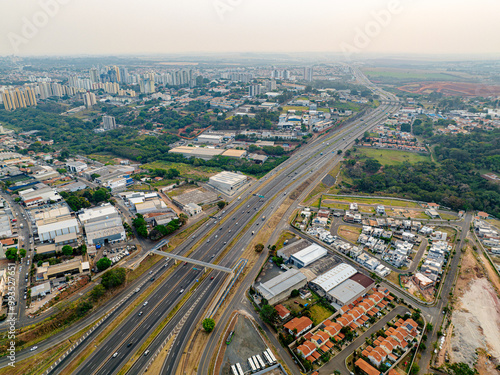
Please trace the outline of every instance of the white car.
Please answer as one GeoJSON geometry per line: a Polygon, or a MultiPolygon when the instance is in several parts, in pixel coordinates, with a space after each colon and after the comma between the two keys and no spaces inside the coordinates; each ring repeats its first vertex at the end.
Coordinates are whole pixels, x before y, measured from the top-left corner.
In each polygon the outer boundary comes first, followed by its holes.
{"type": "Polygon", "coordinates": [[[30,350],[31,351],[35,351],[38,347],[37,346],[33,346],[30,350]]]}

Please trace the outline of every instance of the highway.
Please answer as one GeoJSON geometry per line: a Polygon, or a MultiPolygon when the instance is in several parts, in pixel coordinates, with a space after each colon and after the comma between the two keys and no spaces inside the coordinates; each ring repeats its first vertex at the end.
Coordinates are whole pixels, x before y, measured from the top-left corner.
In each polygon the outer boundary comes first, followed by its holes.
{"type": "MultiPolygon", "coordinates": [[[[219,264],[231,267],[238,259],[252,237],[252,233],[260,230],[265,222],[259,216],[270,217],[284,200],[287,193],[297,188],[308,178],[311,171],[316,171],[329,162],[338,149],[344,149],[356,138],[363,134],[367,127],[375,125],[390,112],[394,111],[398,105],[384,103],[365,117],[365,122],[357,121],[345,128],[336,131],[327,139],[314,141],[265,177],[251,186],[242,196],[241,202],[247,200],[240,208],[234,209],[241,201],[234,202],[226,210],[224,222],[213,225],[203,226],[194,238],[176,249],[176,253],[182,253],[193,246],[196,241],[208,231],[212,231],[209,238],[193,250],[191,257],[205,261],[214,261],[231,241],[258,213],[259,217],[245,232],[219,264]],[[259,194],[266,198],[253,196],[254,189],[259,189],[259,194]]],[[[190,266],[184,265],[177,268],[172,275],[159,286],[148,299],[148,304],[137,308],[120,325],[76,371],[80,374],[109,374],[116,373],[142,344],[164,317],[166,317],[181,297],[180,289],[187,290],[201,275],[201,271],[192,270],[190,266]]],[[[223,280],[223,276],[215,275],[214,280],[206,279],[202,284],[209,282],[213,283],[209,291],[205,292],[206,288],[199,286],[190,297],[185,305],[190,306],[203,295],[202,303],[210,300],[223,280]]],[[[183,307],[171,320],[162,334],[168,336],[171,332],[172,327],[176,327],[183,317],[182,312],[183,307]]],[[[177,340],[169,357],[178,359],[184,345],[177,340]]],[[[75,356],[76,350],[56,367],[52,373],[59,373],[75,356]]],[[[160,336],[150,344],[150,353],[154,352],[162,341],[160,336]]],[[[143,368],[148,356],[141,355],[141,359],[134,364],[135,368],[143,368]]],[[[192,324],[185,324],[186,330],[192,330],[192,324]]],[[[166,373],[175,371],[173,365],[166,373]]],[[[196,319],[196,315],[192,314],[189,319],[196,319]]],[[[130,299],[125,305],[129,305],[134,299],[130,299]]],[[[158,270],[158,276],[164,270],[158,270]]]]}

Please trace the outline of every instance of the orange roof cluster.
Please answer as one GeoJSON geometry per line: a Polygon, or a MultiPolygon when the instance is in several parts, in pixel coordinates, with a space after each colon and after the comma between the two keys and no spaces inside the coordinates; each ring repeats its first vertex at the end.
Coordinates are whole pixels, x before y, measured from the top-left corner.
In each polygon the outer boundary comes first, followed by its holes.
{"type": "Polygon", "coordinates": [[[386,337],[380,336],[373,341],[374,348],[368,347],[362,352],[362,355],[370,359],[374,364],[378,365],[391,354],[394,349],[398,348],[405,349],[408,345],[408,339],[412,339],[418,334],[416,329],[419,325],[411,319],[404,320],[400,318],[395,324],[398,328],[389,327],[385,332],[386,337]]]}

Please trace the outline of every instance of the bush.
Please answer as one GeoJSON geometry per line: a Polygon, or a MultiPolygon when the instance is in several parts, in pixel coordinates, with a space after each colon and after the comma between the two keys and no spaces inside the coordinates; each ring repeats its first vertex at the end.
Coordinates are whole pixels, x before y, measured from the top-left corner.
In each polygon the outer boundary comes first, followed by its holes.
{"type": "Polygon", "coordinates": [[[215,326],[215,322],[214,320],[210,318],[207,318],[203,320],[202,325],[204,330],[209,333],[210,332],[212,332],[215,326]]]}
{"type": "Polygon", "coordinates": [[[260,243],[256,244],[254,248],[256,252],[260,253],[261,252],[263,251],[264,247],[264,245],[260,243]]]}
{"type": "Polygon", "coordinates": [[[62,247],[62,250],[61,248],[63,254],[69,256],[73,254],[73,248],[71,246],[67,245],[66,245],[62,247]]]}

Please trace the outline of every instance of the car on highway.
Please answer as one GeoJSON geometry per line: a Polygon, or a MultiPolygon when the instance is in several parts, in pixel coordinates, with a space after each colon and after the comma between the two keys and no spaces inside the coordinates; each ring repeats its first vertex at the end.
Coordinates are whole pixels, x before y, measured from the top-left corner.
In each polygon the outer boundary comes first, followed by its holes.
{"type": "Polygon", "coordinates": [[[155,279],[155,277],[151,277],[150,281],[153,282],[155,279]]]}
{"type": "Polygon", "coordinates": [[[181,289],[179,293],[180,294],[182,294],[184,291],[184,289],[181,289]]]}
{"type": "Polygon", "coordinates": [[[31,351],[35,351],[38,347],[37,346],[33,346],[30,350],[31,351]]]}
{"type": "Polygon", "coordinates": [[[131,342],[128,343],[127,346],[128,347],[132,346],[133,344],[132,340],[131,342]]]}
{"type": "Polygon", "coordinates": [[[114,358],[117,357],[118,353],[119,352],[115,352],[112,357],[114,358]]]}
{"type": "Polygon", "coordinates": [[[138,316],[141,316],[143,313],[141,310],[138,314],[138,316]]]}
{"type": "Polygon", "coordinates": [[[144,356],[147,356],[148,355],[150,351],[148,350],[147,349],[144,353],[144,356]]]}
{"type": "Polygon", "coordinates": [[[146,301],[143,303],[143,307],[144,306],[148,305],[148,301],[146,301]]]}

